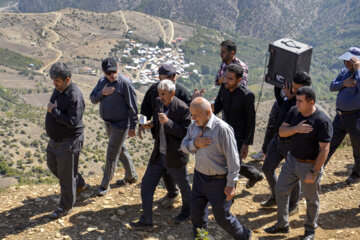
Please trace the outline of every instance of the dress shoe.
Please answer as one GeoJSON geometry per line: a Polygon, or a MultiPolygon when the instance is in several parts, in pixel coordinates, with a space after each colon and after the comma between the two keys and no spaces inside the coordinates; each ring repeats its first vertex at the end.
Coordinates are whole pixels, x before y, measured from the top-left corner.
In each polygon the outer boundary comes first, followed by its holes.
{"type": "Polygon", "coordinates": [[[108,192],[110,189],[110,185],[108,188],[104,188],[100,186],[100,187],[97,193],[98,196],[105,196],[108,192]]]}
{"type": "Polygon", "coordinates": [[[140,221],[136,221],[138,222],[130,222],[130,224],[131,228],[144,230],[150,232],[154,230],[154,225],[152,224],[147,223],[140,221]]]}
{"type": "Polygon", "coordinates": [[[53,219],[57,219],[65,216],[71,213],[72,212],[72,208],[70,209],[65,209],[61,207],[57,207],[57,209],[55,211],[48,215],[49,218],[53,219]]]}
{"type": "Polygon", "coordinates": [[[263,208],[272,208],[276,206],[276,200],[272,195],[268,200],[261,202],[260,206],[263,208]]]}
{"type": "Polygon", "coordinates": [[[270,234],[285,233],[289,233],[289,227],[276,227],[274,224],[274,226],[267,228],[264,229],[265,232],[270,234]]]}
{"type": "Polygon", "coordinates": [[[310,231],[305,231],[305,233],[301,238],[301,240],[314,240],[315,233],[310,231]]]}
{"type": "Polygon", "coordinates": [[[350,185],[355,183],[359,182],[360,178],[358,174],[353,172],[349,177],[345,180],[346,184],[350,185]]]}
{"type": "Polygon", "coordinates": [[[116,183],[117,185],[122,186],[129,185],[137,182],[138,180],[138,178],[134,178],[128,179],[122,178],[124,179],[117,180],[116,183]]]}
{"type": "Polygon", "coordinates": [[[256,179],[249,179],[246,184],[246,188],[248,188],[248,189],[253,187],[256,183],[264,179],[263,175],[261,175],[256,179]]]}
{"type": "Polygon", "coordinates": [[[76,194],[78,195],[91,187],[90,186],[89,184],[85,184],[84,186],[78,187],[77,188],[76,194]]]}
{"type": "Polygon", "coordinates": [[[247,237],[246,240],[251,240],[252,238],[252,232],[250,229],[247,237]]]}
{"type": "Polygon", "coordinates": [[[175,223],[179,224],[189,219],[190,216],[183,213],[180,213],[179,215],[175,217],[174,222],[175,220],[175,223]]]}

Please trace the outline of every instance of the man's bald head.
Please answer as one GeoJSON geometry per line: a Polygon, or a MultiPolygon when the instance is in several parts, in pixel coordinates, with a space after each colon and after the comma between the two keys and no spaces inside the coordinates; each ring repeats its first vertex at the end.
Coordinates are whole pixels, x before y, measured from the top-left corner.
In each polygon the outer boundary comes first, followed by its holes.
{"type": "Polygon", "coordinates": [[[197,97],[191,102],[190,106],[190,110],[192,117],[192,118],[195,122],[197,126],[205,126],[212,114],[211,105],[206,99],[201,97],[197,97]]]}
{"type": "Polygon", "coordinates": [[[205,99],[206,98],[200,97],[198,97],[194,99],[191,103],[190,107],[194,108],[198,108],[204,111],[210,110],[211,112],[211,106],[210,102],[205,99]]]}

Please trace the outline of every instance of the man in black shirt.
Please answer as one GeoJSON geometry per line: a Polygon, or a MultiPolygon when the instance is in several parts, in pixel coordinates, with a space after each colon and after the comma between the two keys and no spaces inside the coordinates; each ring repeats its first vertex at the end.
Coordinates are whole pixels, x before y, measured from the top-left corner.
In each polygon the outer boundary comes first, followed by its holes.
{"type": "MultiPolygon", "coordinates": [[[[194,91],[193,96],[181,85],[176,82],[176,69],[171,65],[167,64],[163,64],[158,68],[159,77],[160,81],[168,79],[174,82],[176,87],[175,96],[179,99],[186,103],[187,106],[190,106],[192,99],[197,96],[201,96],[204,92],[204,90],[199,91],[201,92],[194,91]]],[[[141,105],[141,114],[147,117],[149,123],[151,119],[157,119],[157,114],[155,110],[158,106],[157,98],[159,97],[157,88],[159,83],[155,83],[148,89],[141,105]]],[[[179,192],[177,188],[175,183],[169,174],[166,171],[163,175],[163,180],[168,193],[165,197],[160,200],[161,206],[166,207],[171,207],[178,200],[179,192]]],[[[147,129],[151,129],[152,134],[155,139],[155,128],[152,128],[148,125],[140,125],[138,132],[139,137],[142,138],[142,133],[147,129]]]]}
{"type": "Polygon", "coordinates": [[[79,155],[82,148],[84,139],[83,132],[84,125],[82,119],[85,106],[82,94],[78,87],[71,80],[71,72],[66,64],[59,62],[53,65],[50,70],[50,76],[53,81],[55,88],[48,104],[48,108],[45,123],[45,128],[50,140],[47,147],[47,164],[52,173],[59,179],[61,190],[61,198],[59,206],[49,217],[55,219],[66,215],[71,212],[76,200],[76,195],[83,191],[89,187],[78,172],[78,165],[79,155]]]}
{"type": "Polygon", "coordinates": [[[100,103],[100,117],[104,120],[107,134],[109,138],[107,150],[106,161],[103,177],[98,193],[99,196],[103,196],[107,194],[110,188],[110,182],[113,178],[116,165],[118,159],[121,161],[125,171],[125,175],[124,179],[116,181],[117,185],[122,185],[135,183],[138,179],[133,162],[125,146],[125,140],[127,136],[131,137],[135,137],[135,129],[137,122],[137,115],[138,111],[137,106],[137,97],[134,88],[130,79],[117,72],[117,65],[115,59],[107,58],[102,61],[102,69],[104,73],[93,90],[90,95],[91,102],[94,104],[100,103]]]}
{"type": "MultiPolygon", "coordinates": [[[[248,152],[248,148],[253,142],[255,127],[255,110],[254,105],[255,97],[253,93],[244,86],[241,83],[243,71],[242,67],[236,64],[229,64],[225,75],[224,82],[222,85],[214,104],[214,113],[216,114],[223,110],[224,116],[224,121],[228,123],[234,130],[235,136],[240,157],[240,159],[246,159],[248,152]]],[[[249,179],[246,185],[247,189],[253,187],[255,183],[263,179],[261,172],[254,167],[241,163],[240,174],[248,178],[249,179]]]]}
{"type": "Polygon", "coordinates": [[[295,106],[289,111],[279,130],[279,137],[290,137],[290,150],[283,166],[275,189],[276,193],[276,201],[278,209],[278,222],[273,226],[265,229],[265,232],[272,234],[279,233],[289,233],[288,211],[289,207],[289,197],[294,187],[301,181],[302,188],[307,202],[307,207],[305,225],[305,233],[302,239],[306,240],[310,240],[314,239],[315,231],[317,224],[319,205],[319,199],[320,181],[323,170],[323,165],[329,152],[333,129],[329,118],[320,110],[315,105],[316,98],[314,90],[306,86],[297,90],[296,97],[297,101],[295,106]]]}
{"type": "MultiPolygon", "coordinates": [[[[311,78],[308,73],[304,72],[298,72],[295,76],[292,83],[290,92],[290,85],[284,85],[285,98],[276,100],[279,103],[280,107],[279,113],[274,126],[276,132],[274,136],[270,142],[268,147],[266,157],[262,166],[262,170],[267,180],[272,194],[269,199],[261,203],[261,206],[265,208],[276,206],[275,191],[275,187],[277,180],[277,176],[275,172],[281,161],[286,157],[289,150],[288,140],[279,138],[278,133],[279,128],[285,119],[286,115],[291,108],[296,104],[296,99],[295,95],[297,91],[300,87],[307,86],[311,86],[311,78]]],[[[298,206],[300,187],[300,182],[294,189],[291,195],[289,207],[290,215],[295,214],[298,210],[298,206]]]]}

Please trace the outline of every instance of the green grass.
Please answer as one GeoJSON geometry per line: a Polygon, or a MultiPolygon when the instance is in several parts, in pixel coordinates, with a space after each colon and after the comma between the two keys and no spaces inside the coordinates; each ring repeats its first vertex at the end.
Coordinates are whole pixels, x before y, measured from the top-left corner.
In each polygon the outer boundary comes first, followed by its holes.
{"type": "Polygon", "coordinates": [[[31,63],[35,65],[35,69],[39,69],[42,65],[42,61],[31,58],[20,54],[15,52],[8,49],[0,48],[0,65],[1,65],[20,71],[27,71],[28,69],[28,65],[31,63]]]}

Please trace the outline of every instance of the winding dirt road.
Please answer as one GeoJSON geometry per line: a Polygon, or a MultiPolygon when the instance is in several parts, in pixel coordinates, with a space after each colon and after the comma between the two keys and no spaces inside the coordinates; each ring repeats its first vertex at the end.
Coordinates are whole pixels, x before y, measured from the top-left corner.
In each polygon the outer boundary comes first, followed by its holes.
{"type": "Polygon", "coordinates": [[[61,50],[56,49],[53,45],[59,40],[59,36],[54,30],[50,29],[52,27],[56,25],[61,18],[62,17],[62,13],[58,12],[54,12],[54,13],[56,16],[56,17],[55,21],[51,24],[47,26],[44,26],[44,29],[50,32],[55,35],[55,39],[52,41],[48,43],[48,48],[57,52],[57,57],[40,69],[37,71],[40,73],[44,73],[44,70],[59,60],[63,54],[61,50]]]}

